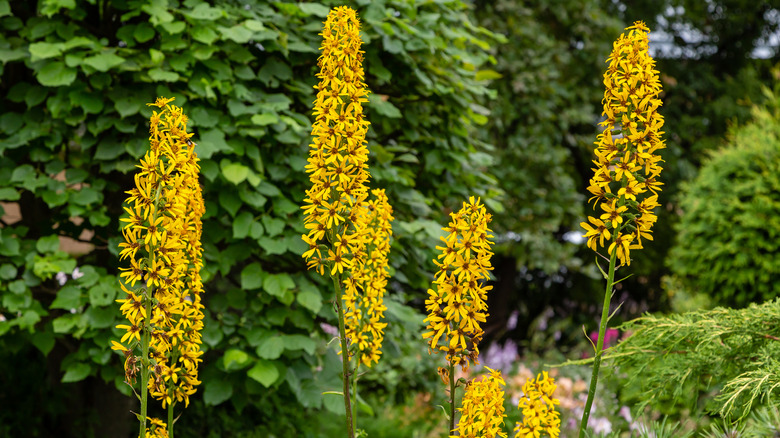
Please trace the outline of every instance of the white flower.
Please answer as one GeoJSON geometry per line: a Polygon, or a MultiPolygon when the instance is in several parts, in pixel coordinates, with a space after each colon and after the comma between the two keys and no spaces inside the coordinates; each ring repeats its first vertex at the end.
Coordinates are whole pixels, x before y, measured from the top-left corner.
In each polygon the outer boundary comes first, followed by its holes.
{"type": "Polygon", "coordinates": [[[68,280],[67,276],[68,275],[63,272],[58,272],[55,277],[58,282],[60,286],[64,285],[68,280]]]}
{"type": "Polygon", "coordinates": [[[84,274],[80,271],[78,267],[75,267],[71,275],[74,280],[76,280],[84,276],[84,274]]]}

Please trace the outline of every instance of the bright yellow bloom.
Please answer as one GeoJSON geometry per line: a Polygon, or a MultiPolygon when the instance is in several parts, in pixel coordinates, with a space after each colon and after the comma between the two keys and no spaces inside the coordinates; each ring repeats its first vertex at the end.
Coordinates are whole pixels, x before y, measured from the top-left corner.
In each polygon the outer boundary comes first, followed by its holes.
{"type": "Polygon", "coordinates": [[[551,438],[557,438],[560,433],[560,422],[559,413],[555,410],[555,406],[559,405],[560,401],[554,397],[554,392],[557,387],[553,378],[549,377],[546,371],[541,374],[537,375],[536,379],[528,378],[522,389],[523,395],[520,399],[518,407],[523,412],[523,422],[516,424],[514,430],[516,437],[521,438],[531,437],[538,438],[544,433],[551,438]]]}
{"type": "MultiPolygon", "coordinates": [[[[345,236],[356,232],[350,218],[355,218],[368,195],[368,152],[365,138],[369,123],[364,117],[362,103],[366,102],[367,89],[364,82],[362,41],[360,37],[360,24],[355,11],[343,5],[331,11],[325,23],[322,35],[321,55],[318,61],[320,71],[317,75],[321,82],[315,87],[318,91],[314,109],[315,121],[312,130],[313,139],[306,168],[312,187],[307,191],[304,201],[304,222],[308,231],[306,241],[311,249],[303,254],[310,266],[319,268],[319,263],[312,263],[312,259],[321,257],[314,248],[332,232],[345,236]]],[[[345,266],[331,257],[331,272],[342,272],[345,266]]],[[[354,252],[345,250],[344,257],[354,252]]]]}
{"type": "Polygon", "coordinates": [[[661,172],[659,150],[665,147],[661,129],[664,122],[663,118],[657,111],[661,104],[660,98],[661,86],[658,72],[648,50],[647,26],[641,22],[635,22],[614,44],[612,52],[607,61],[609,65],[604,75],[605,92],[603,101],[604,131],[598,136],[594,174],[587,190],[593,195],[589,200],[600,204],[605,213],[600,216],[603,225],[590,220],[596,229],[585,222],[581,224],[586,231],[589,247],[596,250],[601,246],[609,246],[608,252],[616,251],[621,265],[628,265],[630,261],[630,249],[641,248],[642,238],[652,240],[651,227],[657,219],[651,209],[658,205],[654,200],[652,208],[641,199],[644,195],[656,198],[662,184],[657,179],[661,172]],[[603,240],[614,241],[607,245],[603,240]]]}
{"type": "MultiPolygon", "coordinates": [[[[152,396],[163,401],[163,408],[174,400],[188,402],[188,396],[195,392],[200,351],[203,314],[201,300],[203,290],[200,274],[202,266],[202,250],[200,240],[202,232],[201,218],[205,211],[200,185],[198,158],[186,127],[188,120],[181,108],[170,104],[173,98],[159,98],[153,105],[162,111],[154,111],[150,121],[150,148],[140,162],[134,188],[128,191],[125,210],[129,217],[121,219],[125,241],[120,244],[120,258],[130,258],[130,268],[119,268],[126,283],[119,283],[127,296],[116,301],[122,304],[120,310],[130,323],[116,326],[126,331],[120,342],[130,342],[130,349],[116,343],[112,348],[131,353],[138,350],[142,330],[150,331],[149,354],[155,365],[149,368],[148,386],[152,396]],[[146,305],[151,304],[151,314],[147,316],[146,305]],[[170,372],[165,379],[162,371],[170,372]]],[[[138,358],[125,362],[127,376],[134,375],[127,368],[143,362],[138,358]]]]}
{"type": "Polygon", "coordinates": [[[475,379],[468,383],[462,402],[462,407],[458,410],[462,413],[457,426],[458,436],[473,438],[493,438],[497,436],[506,437],[506,433],[502,431],[504,420],[504,391],[501,386],[506,386],[500,372],[484,367],[491,372],[480,380],[475,379]]]}
{"type": "Polygon", "coordinates": [[[146,430],[146,437],[155,438],[168,438],[167,424],[161,420],[154,418],[148,417],[150,425],[146,430]]]}
{"type": "Polygon", "coordinates": [[[478,364],[478,345],[484,333],[480,323],[485,321],[487,315],[487,292],[493,287],[483,285],[492,269],[490,245],[491,231],[488,227],[491,217],[479,200],[471,197],[458,212],[451,213],[452,220],[446,229],[449,235],[441,238],[445,246],[436,247],[443,252],[434,261],[440,269],[435,276],[435,289],[428,289],[429,298],[426,302],[428,329],[422,336],[428,339],[430,349],[445,351],[449,362],[461,365],[464,369],[468,368],[470,360],[478,364]],[[447,340],[443,345],[439,345],[439,341],[442,336],[446,336],[447,340]]]}
{"type": "Polygon", "coordinates": [[[360,340],[357,344],[361,354],[360,361],[369,367],[380,358],[384,329],[387,324],[382,321],[386,307],[383,303],[383,299],[389,275],[388,268],[388,257],[392,232],[392,209],[383,189],[372,190],[374,199],[364,204],[359,210],[356,225],[358,231],[352,244],[354,257],[348,277],[344,279],[345,326],[347,338],[360,340]]]}

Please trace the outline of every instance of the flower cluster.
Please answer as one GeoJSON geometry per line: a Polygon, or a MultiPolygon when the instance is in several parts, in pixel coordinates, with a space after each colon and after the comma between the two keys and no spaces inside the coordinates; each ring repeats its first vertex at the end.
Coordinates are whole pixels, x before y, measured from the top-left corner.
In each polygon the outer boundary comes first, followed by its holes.
{"type": "Polygon", "coordinates": [[[514,429],[515,436],[521,438],[530,437],[539,438],[543,432],[551,438],[557,438],[560,433],[560,422],[559,413],[555,410],[555,406],[560,404],[559,400],[554,397],[556,386],[554,379],[548,376],[547,371],[542,374],[537,375],[536,379],[528,378],[522,389],[524,395],[520,399],[518,408],[522,410],[523,418],[522,423],[517,423],[514,429]]]}
{"type": "Polygon", "coordinates": [[[501,387],[506,385],[500,373],[487,367],[491,375],[486,375],[480,380],[472,380],[467,386],[462,400],[461,415],[456,429],[460,437],[477,438],[494,438],[498,436],[507,437],[501,428],[504,422],[504,391],[501,387]]]}
{"type": "Polygon", "coordinates": [[[320,78],[314,111],[315,121],[312,132],[313,138],[306,167],[312,186],[306,193],[304,211],[304,223],[309,232],[303,238],[310,248],[304,255],[309,267],[323,274],[327,265],[333,275],[340,274],[352,264],[351,256],[357,231],[353,226],[357,220],[361,206],[368,195],[368,151],[365,138],[369,123],[364,117],[362,104],[368,101],[362,65],[363,53],[361,49],[360,24],[354,10],[345,6],[334,8],[328,16],[323,29],[322,53],[318,61],[320,71],[316,76],[320,78]],[[327,238],[333,246],[333,250],[328,249],[327,257],[323,257],[318,244],[327,238]]]}
{"type": "Polygon", "coordinates": [[[588,217],[589,222],[582,222],[588,246],[594,250],[612,240],[607,252],[612,255],[615,250],[621,265],[630,265],[630,249],[642,249],[642,238],[652,240],[651,228],[657,219],[653,211],[658,205],[659,177],[661,171],[659,150],[665,147],[662,135],[663,117],[656,111],[662,104],[658,98],[661,88],[658,73],[655,69],[655,62],[648,53],[648,29],[643,22],[635,22],[614,44],[613,50],[608,59],[609,66],[604,75],[605,92],[603,101],[604,131],[598,136],[594,174],[587,190],[593,195],[590,199],[600,204],[602,212],[600,218],[588,217]]]}
{"type": "Polygon", "coordinates": [[[489,271],[493,269],[490,261],[492,253],[490,249],[492,234],[487,224],[492,220],[480,200],[471,197],[458,212],[451,213],[451,221],[448,227],[443,229],[448,235],[441,238],[445,245],[435,247],[442,252],[434,262],[440,268],[434,279],[435,289],[428,289],[429,296],[426,302],[428,331],[423,334],[423,338],[429,338],[430,349],[446,351],[447,361],[454,365],[460,365],[464,369],[468,368],[470,360],[478,364],[478,345],[484,333],[480,324],[485,322],[487,315],[487,292],[493,287],[483,284],[489,277],[489,271]],[[445,345],[437,345],[443,335],[446,339],[445,345]]]}
{"type": "Polygon", "coordinates": [[[203,325],[202,284],[200,272],[202,266],[201,219],[205,209],[198,179],[199,167],[191,136],[186,131],[187,118],[180,107],[168,104],[174,99],[159,98],[153,105],[163,110],[153,112],[150,121],[150,148],[141,160],[135,179],[135,188],[129,189],[123,230],[124,242],[120,243],[120,260],[130,259],[130,268],[120,268],[123,281],[120,285],[126,296],[118,301],[128,323],[116,326],[125,331],[120,344],[114,341],[112,348],[126,353],[125,372],[128,383],[134,382],[140,364],[148,364],[149,378],[147,385],[152,396],[162,401],[163,407],[178,401],[188,403],[198,384],[198,366],[201,361],[201,332],[203,325]],[[142,336],[148,336],[149,356],[138,358],[134,352],[141,347],[142,336]]]}
{"type": "Polygon", "coordinates": [[[353,258],[348,277],[344,279],[345,291],[343,299],[345,304],[345,322],[346,334],[360,352],[360,361],[368,366],[380,359],[384,328],[388,324],[381,322],[386,308],[382,302],[387,283],[388,274],[388,255],[390,249],[392,210],[384,190],[377,189],[372,191],[374,199],[363,204],[359,210],[356,225],[357,231],[355,238],[353,258]]]}
{"type": "Polygon", "coordinates": [[[169,436],[167,428],[167,424],[161,420],[157,418],[149,418],[150,422],[150,426],[146,430],[146,436],[152,438],[168,438],[169,436]]]}

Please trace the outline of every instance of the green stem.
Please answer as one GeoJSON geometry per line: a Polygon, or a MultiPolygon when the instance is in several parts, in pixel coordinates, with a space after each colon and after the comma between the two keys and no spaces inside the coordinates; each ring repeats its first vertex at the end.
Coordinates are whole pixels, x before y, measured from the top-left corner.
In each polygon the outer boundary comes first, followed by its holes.
{"type": "Polygon", "coordinates": [[[149,323],[151,315],[151,306],[153,285],[147,285],[147,294],[145,302],[145,308],[146,316],[144,319],[144,324],[141,337],[142,347],[141,372],[141,400],[140,425],[139,438],[145,438],[146,434],[147,404],[148,396],[148,389],[147,385],[149,378],[149,368],[150,364],[149,357],[150,331],[150,327],[149,323]]]}
{"type": "MultiPolygon", "coordinates": [[[[596,390],[600,367],[602,358],[604,338],[608,320],[611,296],[613,286],[616,261],[616,254],[618,249],[616,244],[613,252],[610,256],[610,262],[601,319],[591,380],[588,395],[580,425],[579,432],[579,438],[584,438],[587,427],[591,409],[596,390]]],[[[616,239],[617,231],[613,235],[613,241],[616,239]]]]}
{"type": "Polygon", "coordinates": [[[346,337],[341,287],[339,275],[332,276],[335,290],[335,295],[338,312],[339,334],[341,346],[343,371],[343,394],[346,412],[347,434],[348,438],[354,438],[354,433],[351,404],[350,400],[349,385],[350,372],[349,371],[349,351],[347,347],[347,341],[346,337]]]}
{"type": "Polygon", "coordinates": [[[354,409],[352,413],[353,425],[353,430],[357,431],[357,424],[358,405],[357,390],[358,370],[360,365],[360,361],[359,352],[356,352],[356,363],[355,368],[352,375],[353,381],[352,383],[353,387],[353,399],[354,409]]]}
{"type": "MultiPolygon", "coordinates": [[[[170,438],[174,438],[174,422],[173,418],[174,410],[174,406],[171,402],[168,406],[168,420],[167,424],[168,430],[168,437],[170,438]]],[[[170,391],[172,392],[172,388],[170,391]]]]}
{"type": "Polygon", "coordinates": [[[454,365],[451,361],[449,364],[449,372],[450,394],[450,408],[449,431],[448,436],[454,434],[455,426],[455,388],[454,365]]]}

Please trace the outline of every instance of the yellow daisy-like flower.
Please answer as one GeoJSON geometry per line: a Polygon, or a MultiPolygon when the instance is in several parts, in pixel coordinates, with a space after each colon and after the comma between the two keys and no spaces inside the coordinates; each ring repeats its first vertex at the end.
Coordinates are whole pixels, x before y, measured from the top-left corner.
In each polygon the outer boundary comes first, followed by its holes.
{"type": "Polygon", "coordinates": [[[448,227],[443,229],[449,234],[441,239],[444,245],[435,248],[442,252],[434,262],[440,268],[435,277],[435,289],[429,289],[426,303],[428,330],[422,337],[428,339],[429,347],[435,351],[440,350],[446,352],[448,362],[467,370],[470,361],[478,363],[478,345],[484,333],[481,327],[487,316],[487,292],[493,288],[483,284],[489,277],[489,271],[493,269],[490,261],[491,255],[491,231],[488,227],[491,217],[479,200],[471,197],[458,212],[451,213],[451,221],[448,227]],[[442,345],[438,344],[443,336],[446,340],[442,345]]]}
{"type": "Polygon", "coordinates": [[[149,332],[148,357],[143,359],[143,353],[125,362],[126,376],[136,375],[127,368],[146,363],[147,386],[152,396],[162,401],[164,407],[176,400],[188,403],[188,396],[194,393],[197,382],[197,366],[200,361],[201,330],[203,317],[201,299],[203,288],[200,276],[202,265],[202,250],[200,240],[202,232],[201,218],[205,211],[199,177],[198,158],[186,126],[188,119],[181,108],[171,104],[173,98],[160,98],[150,105],[157,108],[150,119],[150,148],[141,160],[134,179],[135,187],[128,191],[125,210],[129,216],[121,219],[125,241],[120,244],[120,259],[130,259],[130,268],[120,268],[125,298],[117,300],[121,305],[120,310],[129,323],[116,326],[126,331],[120,342],[111,347],[128,355],[138,354],[143,332],[149,332]],[[166,370],[175,373],[167,378],[161,374],[166,370]]]}
{"type": "MultiPolygon", "coordinates": [[[[325,239],[335,239],[335,235],[348,236],[357,232],[354,226],[354,220],[368,195],[367,183],[370,177],[367,164],[368,154],[365,138],[369,123],[363,116],[363,103],[367,102],[367,90],[364,81],[362,41],[360,37],[360,23],[354,10],[345,6],[332,9],[324,25],[322,36],[321,55],[318,61],[320,72],[316,75],[320,80],[314,107],[315,120],[312,131],[313,140],[311,144],[306,169],[312,185],[304,200],[304,222],[308,231],[305,240],[311,249],[303,254],[310,266],[320,268],[320,263],[312,263],[312,260],[321,258],[315,247],[325,239]]],[[[346,265],[341,256],[348,257],[354,250],[351,246],[346,250],[328,257],[332,271],[342,273],[346,265]]]]}
{"type": "MultiPolygon", "coordinates": [[[[662,103],[658,97],[662,90],[655,62],[649,55],[647,34],[649,30],[643,22],[637,21],[617,40],[607,61],[609,65],[604,75],[605,92],[603,102],[604,130],[596,142],[594,175],[587,190],[593,195],[589,200],[598,202],[605,213],[600,216],[601,221],[589,217],[590,224],[582,221],[589,247],[595,250],[599,247],[609,246],[608,253],[616,252],[621,265],[630,265],[630,250],[642,248],[642,238],[652,240],[651,227],[657,218],[645,200],[651,197],[656,199],[661,183],[657,180],[661,172],[659,150],[665,147],[661,129],[664,121],[658,110],[662,103]],[[605,240],[612,241],[608,246],[605,240]]],[[[653,200],[653,207],[658,205],[653,200]]]]}
{"type": "Polygon", "coordinates": [[[557,385],[547,372],[537,375],[536,379],[528,378],[522,389],[523,395],[519,401],[519,408],[523,414],[523,421],[516,424],[514,430],[516,437],[521,438],[531,437],[538,438],[544,433],[551,438],[557,438],[560,433],[560,422],[559,413],[555,410],[555,406],[559,405],[560,401],[553,396],[557,385]]]}
{"type": "Polygon", "coordinates": [[[467,385],[462,402],[462,407],[458,410],[462,413],[456,429],[459,435],[450,435],[453,437],[457,436],[473,438],[493,438],[497,436],[506,437],[506,433],[501,430],[504,422],[504,392],[502,388],[505,384],[500,372],[486,367],[490,374],[483,376],[481,380],[473,380],[467,385]]]}
{"type": "Polygon", "coordinates": [[[356,240],[353,244],[354,258],[348,276],[344,281],[345,325],[347,338],[356,340],[362,364],[369,366],[379,360],[384,331],[387,324],[382,321],[386,307],[383,302],[388,276],[388,256],[390,249],[390,240],[392,236],[392,210],[384,190],[372,190],[374,199],[364,204],[360,210],[358,215],[356,240]]]}

